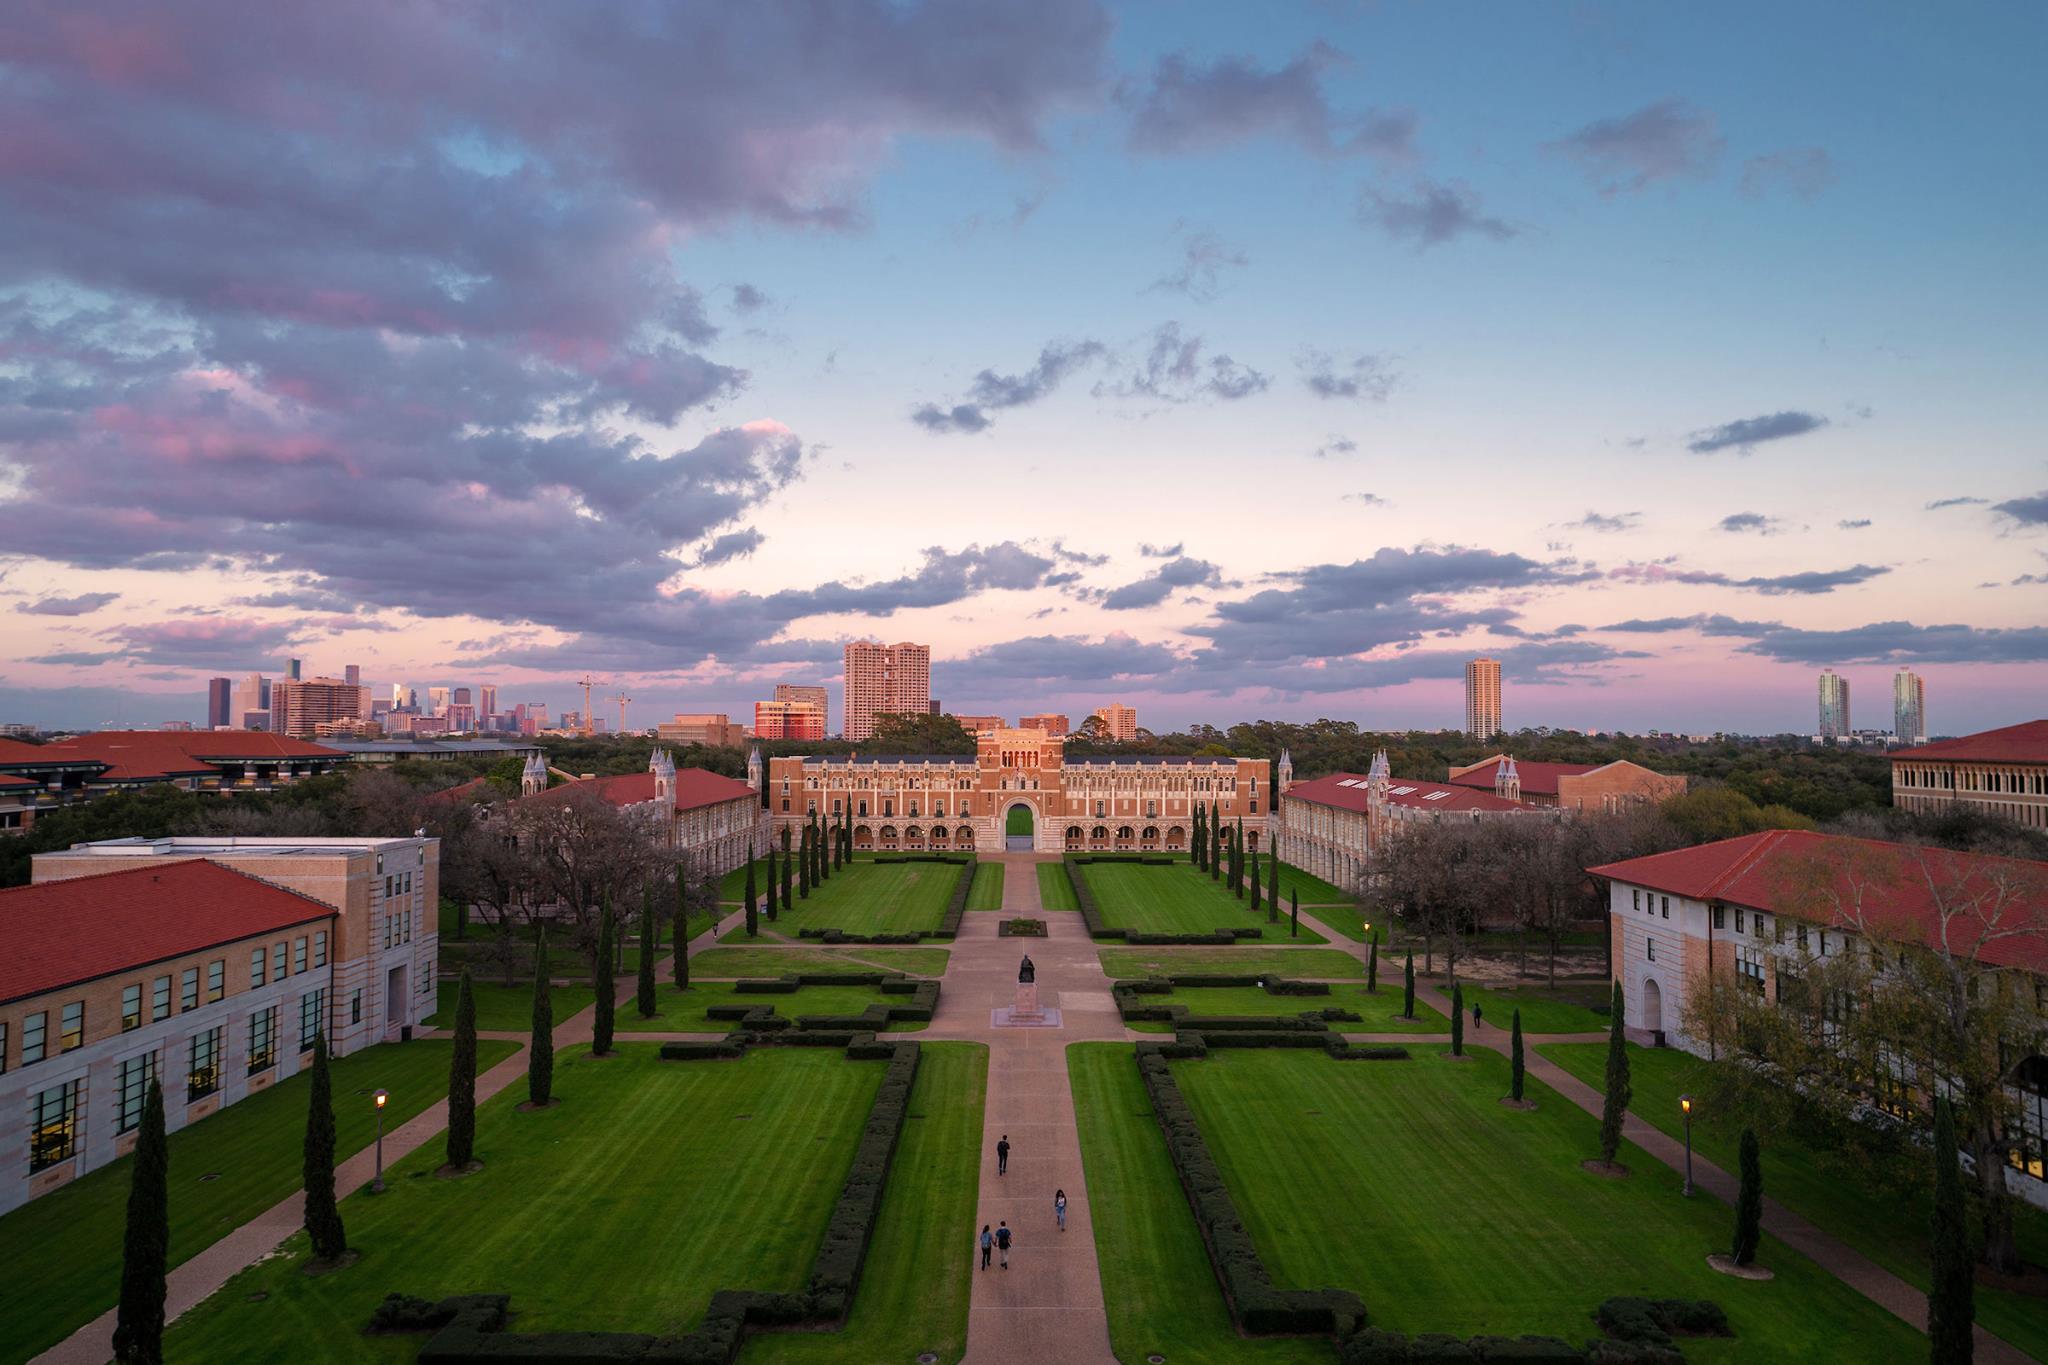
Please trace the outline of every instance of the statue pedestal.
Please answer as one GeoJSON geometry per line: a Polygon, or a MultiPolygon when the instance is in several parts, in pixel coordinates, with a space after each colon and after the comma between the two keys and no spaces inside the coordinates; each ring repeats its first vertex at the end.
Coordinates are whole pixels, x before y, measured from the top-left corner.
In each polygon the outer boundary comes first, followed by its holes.
{"type": "Polygon", "coordinates": [[[1015,1020],[1031,1020],[1043,1017],[1039,1004],[1036,982],[1017,984],[1015,1001],[1010,1017],[1015,1020]]]}
{"type": "Polygon", "coordinates": [[[1037,984],[1033,983],[1018,983],[1013,1006],[995,1008],[991,1012],[991,1026],[997,1027],[1058,1028],[1062,1026],[1060,1008],[1041,1006],[1037,984]]]}

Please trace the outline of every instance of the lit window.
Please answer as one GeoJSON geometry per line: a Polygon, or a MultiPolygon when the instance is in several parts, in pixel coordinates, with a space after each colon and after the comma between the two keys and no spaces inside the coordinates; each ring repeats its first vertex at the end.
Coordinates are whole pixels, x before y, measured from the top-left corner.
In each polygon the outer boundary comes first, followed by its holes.
{"type": "Polygon", "coordinates": [[[300,1046],[301,1051],[312,1049],[316,1037],[321,1033],[324,1015],[325,989],[308,992],[301,997],[300,1046]]]}
{"type": "Polygon", "coordinates": [[[217,960],[209,963],[207,971],[207,999],[209,1003],[221,1000],[224,996],[225,960],[217,960]]]}
{"type": "Polygon", "coordinates": [[[116,1133],[131,1132],[139,1126],[150,1083],[158,1077],[158,1052],[154,1050],[120,1061],[117,1070],[117,1100],[116,1133]]]}
{"type": "Polygon", "coordinates": [[[141,987],[140,982],[124,987],[122,1000],[121,1025],[123,1033],[141,1027],[142,1020],[141,987]]]}
{"type": "Polygon", "coordinates": [[[270,1068],[276,1061],[277,1007],[272,1006],[251,1015],[250,1020],[248,1074],[252,1076],[270,1068]]]}
{"type": "Polygon", "coordinates": [[[190,1040],[187,1090],[187,1103],[192,1103],[211,1095],[218,1090],[222,1036],[225,1027],[218,1025],[195,1036],[190,1040]]]}
{"type": "Polygon", "coordinates": [[[30,1172],[36,1172],[70,1159],[75,1147],[76,1105],[81,1082],[75,1079],[35,1094],[30,1105],[30,1172]]]}

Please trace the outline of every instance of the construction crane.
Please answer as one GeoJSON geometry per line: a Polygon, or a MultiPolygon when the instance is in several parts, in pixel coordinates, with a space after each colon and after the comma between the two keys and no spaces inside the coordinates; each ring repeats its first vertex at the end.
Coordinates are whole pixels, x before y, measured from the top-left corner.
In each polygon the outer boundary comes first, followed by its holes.
{"type": "Polygon", "coordinates": [[[592,716],[592,701],[591,694],[595,681],[587,672],[580,681],[583,697],[580,731],[585,736],[589,736],[593,733],[592,716]]]}
{"type": "Polygon", "coordinates": [[[622,734],[626,733],[626,709],[632,699],[622,691],[613,698],[619,706],[619,719],[618,732],[622,734]]]}

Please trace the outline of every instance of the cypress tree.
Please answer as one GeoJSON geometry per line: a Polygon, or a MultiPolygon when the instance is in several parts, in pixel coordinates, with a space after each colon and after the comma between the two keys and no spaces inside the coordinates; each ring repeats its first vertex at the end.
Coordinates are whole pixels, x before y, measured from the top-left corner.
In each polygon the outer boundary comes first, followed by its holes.
{"type": "Polygon", "coordinates": [[[554,1054],[552,1040],[553,1016],[545,932],[544,926],[537,943],[532,1008],[532,1034],[530,1042],[528,1079],[530,1104],[537,1107],[550,1103],[554,1054]]]}
{"type": "Polygon", "coordinates": [[[316,1034],[309,1090],[309,1111],[304,1146],[302,1175],[305,1192],[304,1211],[305,1224],[316,1257],[329,1262],[337,1260],[347,1251],[345,1231],[336,1203],[334,1176],[335,1130],[325,1032],[316,1034]]]}
{"type": "Polygon", "coordinates": [[[1220,882],[1223,857],[1224,840],[1222,828],[1212,802],[1211,815],[1211,854],[1209,862],[1209,870],[1213,881],[1220,882]]]}
{"type": "Polygon", "coordinates": [[[806,824],[799,840],[797,857],[798,865],[797,877],[798,897],[806,900],[810,894],[811,880],[811,830],[806,824]]]}
{"type": "Polygon", "coordinates": [[[1233,849],[1233,864],[1231,873],[1236,893],[1241,900],[1245,895],[1244,882],[1246,851],[1242,816],[1236,822],[1233,849]]]}
{"type": "MultiPolygon", "coordinates": [[[[773,923],[778,917],[778,877],[776,853],[772,839],[767,859],[766,874],[765,909],[766,918],[773,923]]],[[[749,922],[749,932],[755,932],[758,927],[755,923],[749,922]]]]}
{"type": "Polygon", "coordinates": [[[161,1083],[153,1077],[147,1093],[133,1159],[124,1242],[121,1287],[113,1345],[115,1359],[125,1365],[162,1365],[168,1247],[168,1158],[161,1083]]]}
{"type": "Polygon", "coordinates": [[[1525,1081],[1525,1054],[1519,1008],[1513,1010],[1511,1029],[1511,1099],[1517,1102],[1524,1101],[1525,1081]]]}
{"type": "Polygon", "coordinates": [[[1933,1151],[1935,1185],[1931,1226],[1932,1290],[1929,1296],[1928,1331],[1933,1365],[1968,1365],[1973,1353],[1974,1267],[1966,1221],[1967,1215],[1952,1107],[1946,1097],[1936,1097],[1933,1151]]]}
{"type": "MultiPolygon", "coordinates": [[[[655,942],[655,924],[652,908],[651,885],[643,890],[643,910],[640,935],[641,939],[638,975],[636,985],[636,1005],[641,1018],[652,1018],[658,1012],[655,997],[656,978],[654,961],[656,949],[655,942]]],[[[678,944],[678,955],[683,950],[678,944]]]]}
{"type": "Polygon", "coordinates": [[[745,926],[747,934],[751,936],[758,934],[759,924],[756,902],[756,885],[752,846],[750,843],[745,892],[745,926]]]}
{"type": "Polygon", "coordinates": [[[782,830],[783,847],[781,865],[781,904],[784,909],[793,911],[795,907],[793,895],[793,880],[795,876],[794,856],[790,848],[790,835],[787,825],[782,830]]]}
{"type": "Polygon", "coordinates": [[[1618,1150],[1627,1109],[1632,1097],[1629,1065],[1623,1029],[1623,1001],[1619,980],[1612,986],[1609,1047],[1606,1070],[1606,1092],[1600,1131],[1601,1161],[1611,1165],[1618,1150]]]}
{"type": "Polygon", "coordinates": [[[1204,808],[1197,803],[1193,816],[1193,836],[1191,842],[1191,847],[1194,865],[1199,870],[1206,870],[1207,835],[1204,808]]]}
{"type": "Polygon", "coordinates": [[[1415,980],[1412,949],[1407,955],[1404,972],[1404,1000],[1403,1017],[1411,1020],[1415,1018],[1415,980]]]}
{"type": "Polygon", "coordinates": [[[1299,926],[1299,916],[1298,889],[1290,889],[1290,937],[1298,936],[1299,926]]]}
{"type": "Polygon", "coordinates": [[[476,1044],[475,1006],[469,971],[466,966],[461,973],[452,1043],[448,1089],[448,1123],[445,1142],[447,1164],[459,1170],[474,1159],[475,1116],[476,1044]]]}
{"type": "Polygon", "coordinates": [[[606,1055],[612,1051],[616,994],[612,968],[613,946],[613,923],[607,895],[602,904],[593,983],[596,989],[592,1050],[593,1055],[606,1055]]]}
{"type": "Polygon", "coordinates": [[[1369,939],[1368,952],[1368,993],[1377,994],[1377,937],[1369,939]]]}
{"type": "Polygon", "coordinates": [[[1277,855],[1277,851],[1269,849],[1267,860],[1267,901],[1273,911],[1277,912],[1279,885],[1280,860],[1277,855]]]}
{"type": "Polygon", "coordinates": [[[1258,855],[1254,850],[1250,856],[1250,910],[1254,915],[1261,909],[1262,895],[1262,884],[1259,872],[1258,855]]]}
{"type": "MultiPolygon", "coordinates": [[[[827,827],[822,817],[818,823],[817,846],[818,878],[821,882],[829,880],[834,862],[832,848],[828,846],[827,827]]],[[[836,834],[829,842],[832,846],[836,846],[836,834]]]]}
{"type": "MultiPolygon", "coordinates": [[[[689,963],[688,948],[690,936],[687,889],[685,869],[679,865],[676,872],[672,935],[674,950],[672,958],[672,973],[674,985],[679,989],[687,989],[689,985],[689,963]]],[[[753,871],[752,847],[750,843],[748,869],[749,889],[751,894],[753,871]]]]}
{"type": "Polygon", "coordinates": [[[1454,982],[1450,1024],[1452,1056],[1463,1056],[1463,1008],[1462,985],[1454,982]]]}
{"type": "Polygon", "coordinates": [[[1745,1127],[1740,1140],[1740,1185],[1731,1258],[1738,1267],[1753,1264],[1760,1237],[1760,1227],[1762,1192],[1762,1177],[1758,1142],[1753,1129],[1745,1127]]]}

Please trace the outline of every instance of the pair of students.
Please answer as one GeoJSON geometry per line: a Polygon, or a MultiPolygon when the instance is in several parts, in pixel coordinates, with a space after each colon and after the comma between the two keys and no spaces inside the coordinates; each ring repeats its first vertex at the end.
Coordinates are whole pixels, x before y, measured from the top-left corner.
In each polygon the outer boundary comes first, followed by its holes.
{"type": "MultiPolygon", "coordinates": [[[[1005,1221],[1000,1221],[993,1230],[985,1224],[979,1235],[980,1269],[989,1269],[992,1253],[1000,1254],[1000,1268],[1009,1269],[1009,1253],[1015,1237],[1005,1221]]],[[[1063,1189],[1055,1191],[1054,1208],[1058,1230],[1063,1233],[1066,1229],[1067,1199],[1063,1189]]]]}

